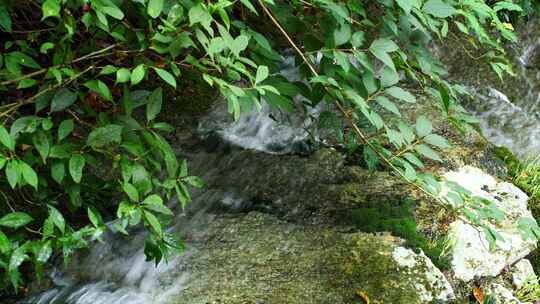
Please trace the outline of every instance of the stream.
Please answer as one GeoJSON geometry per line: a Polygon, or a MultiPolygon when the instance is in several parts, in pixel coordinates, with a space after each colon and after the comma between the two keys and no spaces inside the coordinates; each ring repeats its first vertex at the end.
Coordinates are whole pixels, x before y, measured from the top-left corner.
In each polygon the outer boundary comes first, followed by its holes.
{"type": "MultiPolygon", "coordinates": [[[[193,201],[187,209],[176,217],[172,231],[182,236],[185,241],[186,249],[184,255],[172,257],[168,262],[163,261],[156,267],[152,262],[146,262],[143,250],[145,236],[143,232],[133,232],[128,237],[110,234],[106,235],[102,243],[97,243],[84,253],[77,254],[67,267],[58,266],[48,271],[49,281],[46,291],[23,300],[19,304],[148,304],[175,303],[173,298],[182,292],[193,273],[185,267],[200,250],[201,240],[205,239],[208,223],[212,222],[219,210],[235,211],[264,209],[268,212],[280,212],[279,208],[251,201],[238,194],[241,187],[224,186],[216,181],[211,189],[193,190],[193,201]]],[[[205,180],[216,180],[226,169],[214,167],[207,157],[219,158],[226,154],[228,160],[243,158],[242,149],[258,150],[261,158],[266,154],[281,155],[296,153],[309,153],[318,134],[310,134],[307,130],[321,109],[316,109],[301,116],[292,117],[264,105],[259,113],[255,112],[242,115],[239,121],[233,123],[222,102],[201,120],[197,130],[192,130],[192,137],[200,138],[190,148],[177,151],[182,157],[187,158],[193,174],[201,176],[205,180]]],[[[537,113],[540,101],[540,70],[534,67],[535,61],[540,62],[540,39],[528,34],[532,27],[524,33],[526,47],[516,50],[515,67],[519,92],[505,93],[514,85],[495,82],[472,90],[478,100],[468,108],[475,114],[486,137],[495,144],[506,146],[523,158],[540,152],[540,117],[537,113]]],[[[284,67],[285,77],[296,77],[290,63],[284,67]]],[[[474,87],[472,83],[463,83],[469,88],[474,87]]],[[[257,166],[257,162],[246,164],[246,166],[257,166]]]]}

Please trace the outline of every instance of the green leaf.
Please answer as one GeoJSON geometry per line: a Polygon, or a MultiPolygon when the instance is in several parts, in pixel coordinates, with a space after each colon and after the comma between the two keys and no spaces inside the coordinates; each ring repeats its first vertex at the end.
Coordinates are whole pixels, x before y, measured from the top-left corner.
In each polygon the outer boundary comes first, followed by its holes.
{"type": "Polygon", "coordinates": [[[163,205],[163,201],[161,197],[155,194],[148,196],[142,203],[142,204],[159,205],[163,205]]]}
{"type": "Polygon", "coordinates": [[[126,68],[121,68],[116,71],[116,83],[126,83],[126,82],[130,81],[130,70],[126,68]]]}
{"type": "Polygon", "coordinates": [[[59,184],[61,184],[65,176],[65,166],[63,161],[56,161],[52,164],[51,169],[51,175],[54,181],[55,181],[59,184]]]}
{"type": "Polygon", "coordinates": [[[255,8],[251,3],[249,0],[240,0],[241,3],[245,6],[252,12],[257,15],[258,15],[258,13],[255,8]]]}
{"type": "Polygon", "coordinates": [[[157,234],[160,236],[164,235],[163,234],[162,228],[160,223],[158,219],[150,212],[144,212],[144,216],[146,220],[146,221],[152,228],[155,232],[157,234]]]}
{"type": "Polygon", "coordinates": [[[68,89],[64,88],[62,88],[56,92],[53,98],[51,105],[51,112],[57,112],[62,111],[69,107],[70,106],[75,102],[77,98],[77,94],[74,93],[68,89]]]}
{"type": "Polygon", "coordinates": [[[424,139],[425,142],[433,146],[435,146],[443,149],[450,148],[451,146],[445,138],[439,135],[435,134],[428,134],[424,139]]]}
{"type": "Polygon", "coordinates": [[[65,232],[65,220],[63,216],[60,211],[59,211],[54,207],[50,205],[48,206],[49,210],[49,218],[52,223],[64,234],[65,232]]]}
{"type": "Polygon", "coordinates": [[[50,149],[50,144],[49,139],[46,133],[42,131],[35,133],[32,138],[32,141],[34,145],[41,157],[44,163],[46,162],[46,158],[48,157],[50,149]]]}
{"type": "MultiPolygon", "coordinates": [[[[114,73],[119,69],[114,66],[110,65],[106,65],[108,66],[103,67],[99,74],[100,75],[108,75],[114,73]]],[[[97,88],[97,85],[96,86],[97,88]]]]}
{"type": "Polygon", "coordinates": [[[99,94],[100,95],[105,99],[109,101],[112,101],[112,96],[108,87],[105,83],[99,80],[90,80],[83,84],[87,87],[87,88],[94,92],[99,94]]]}
{"type": "Polygon", "coordinates": [[[410,93],[399,87],[391,87],[385,90],[385,92],[391,96],[397,99],[403,100],[403,101],[411,103],[415,103],[417,101],[416,100],[415,96],[410,93]]]}
{"type": "Polygon", "coordinates": [[[144,64],[140,64],[132,71],[131,76],[131,85],[135,85],[139,83],[144,79],[145,73],[145,66],[144,64]]]}
{"type": "Polygon", "coordinates": [[[176,81],[173,75],[167,71],[166,70],[154,67],[153,68],[159,76],[162,79],[170,85],[176,89],[176,81]]]}
{"type": "Polygon", "coordinates": [[[15,229],[25,226],[34,220],[33,219],[32,217],[26,213],[22,212],[12,212],[5,215],[1,218],[0,219],[0,226],[2,226],[15,229]]]}
{"type": "Polygon", "coordinates": [[[190,176],[185,178],[185,181],[191,185],[197,188],[201,188],[204,186],[204,182],[203,181],[200,177],[194,176],[190,176]]]}
{"type": "Polygon", "coordinates": [[[161,112],[162,104],[162,89],[160,88],[156,88],[149,97],[148,100],[146,110],[147,121],[149,122],[156,118],[159,113],[161,112]]]}
{"type": "Polygon", "coordinates": [[[91,207],[87,208],[87,213],[91,223],[96,227],[96,228],[100,226],[102,222],[102,219],[99,213],[95,208],[89,208],[91,207]]]}
{"type": "Polygon", "coordinates": [[[423,137],[431,133],[432,131],[432,124],[430,120],[425,117],[426,116],[420,115],[416,120],[416,125],[415,123],[416,131],[416,132],[419,137],[423,137]]]}
{"type": "Polygon", "coordinates": [[[44,242],[43,243],[38,252],[37,257],[37,261],[44,263],[48,261],[51,256],[53,251],[52,248],[51,241],[49,240],[44,242]]]}
{"type": "Polygon", "coordinates": [[[61,9],[60,4],[60,0],[46,0],[42,5],[42,16],[43,14],[42,20],[43,20],[49,17],[60,17],[60,11],[61,9]]]}
{"type": "Polygon", "coordinates": [[[425,12],[439,18],[446,18],[452,16],[456,11],[453,6],[450,5],[446,3],[441,0],[429,0],[424,4],[423,9],[425,12]]]}
{"type": "Polygon", "coordinates": [[[334,30],[333,36],[335,44],[336,47],[344,44],[348,43],[351,38],[351,28],[349,24],[345,23],[344,23],[334,30]]]}
{"type": "Polygon", "coordinates": [[[209,28],[210,25],[212,21],[212,17],[205,6],[201,3],[199,3],[191,8],[188,13],[190,23],[190,27],[191,26],[198,23],[202,24],[205,28],[209,28]]]}
{"type": "Polygon", "coordinates": [[[16,160],[10,160],[7,164],[5,168],[5,171],[6,177],[10,186],[14,189],[16,186],[18,182],[20,174],[20,169],[18,165],[18,161],[16,160]]]}
{"type": "Polygon", "coordinates": [[[139,202],[139,194],[137,189],[131,184],[127,182],[122,183],[122,187],[123,191],[127,194],[130,199],[135,202],[139,202]]]}
{"type": "Polygon", "coordinates": [[[247,47],[249,43],[249,38],[245,35],[239,35],[239,36],[235,38],[230,46],[229,46],[232,52],[237,56],[239,56],[240,52],[244,51],[247,47]]]}
{"type": "Polygon", "coordinates": [[[120,143],[122,138],[121,138],[123,127],[119,125],[112,124],[97,128],[91,132],[88,136],[87,141],[87,145],[88,145],[95,149],[102,148],[111,144],[112,143],[120,143]]]}
{"type": "Polygon", "coordinates": [[[85,164],[85,158],[80,154],[73,154],[70,159],[69,162],[69,171],[71,176],[76,183],[80,183],[81,179],[82,179],[82,175],[85,164]]]}
{"type": "Polygon", "coordinates": [[[149,0],[147,8],[147,12],[149,16],[155,19],[156,18],[160,15],[163,9],[163,0],[149,0]]]}
{"type": "Polygon", "coordinates": [[[59,143],[61,141],[70,135],[74,128],[74,123],[72,119],[69,119],[62,121],[58,129],[58,139],[59,143]]]}
{"type": "Polygon", "coordinates": [[[395,71],[395,66],[391,57],[388,53],[398,50],[399,48],[394,42],[388,39],[376,39],[371,45],[369,49],[372,54],[390,68],[395,71]]]}
{"type": "Polygon", "coordinates": [[[267,66],[262,66],[259,66],[256,73],[256,78],[255,83],[257,84],[263,81],[268,78],[269,74],[269,70],[267,66]]]}
{"type": "Polygon", "coordinates": [[[5,5],[0,5],[0,29],[4,30],[2,31],[11,32],[12,30],[12,22],[9,11],[5,5]]]}
{"type": "Polygon", "coordinates": [[[7,148],[12,151],[14,151],[15,147],[15,141],[11,136],[3,125],[0,125],[0,142],[7,148]]]}
{"type": "Polygon", "coordinates": [[[28,164],[23,161],[19,161],[19,167],[21,171],[23,177],[25,181],[35,189],[37,190],[38,184],[38,178],[37,174],[28,164]]]}
{"type": "Polygon", "coordinates": [[[391,112],[401,117],[401,114],[399,110],[395,104],[387,98],[384,96],[377,96],[375,99],[382,107],[391,112]]]}
{"type": "Polygon", "coordinates": [[[8,269],[9,274],[12,285],[17,289],[21,280],[20,273],[18,269],[23,262],[29,258],[26,254],[27,246],[20,246],[13,251],[10,258],[8,269]]]}
{"type": "Polygon", "coordinates": [[[123,13],[119,8],[114,5],[108,5],[110,6],[105,6],[100,8],[101,11],[106,14],[118,20],[122,20],[124,18],[124,14],[123,13]]]}
{"type": "Polygon", "coordinates": [[[438,154],[437,152],[425,145],[421,144],[416,146],[415,145],[415,150],[423,156],[436,161],[442,162],[442,160],[438,154]]]}
{"type": "Polygon", "coordinates": [[[0,252],[1,254],[5,254],[9,252],[11,249],[11,243],[7,236],[0,230],[0,252]]]}

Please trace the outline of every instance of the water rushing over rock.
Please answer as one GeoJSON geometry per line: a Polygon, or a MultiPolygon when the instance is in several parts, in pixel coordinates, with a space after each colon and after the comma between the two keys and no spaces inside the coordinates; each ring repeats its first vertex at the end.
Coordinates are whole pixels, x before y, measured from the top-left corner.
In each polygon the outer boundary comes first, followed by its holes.
{"type": "Polygon", "coordinates": [[[441,53],[443,59],[449,68],[451,78],[454,82],[464,84],[474,96],[468,103],[468,108],[480,119],[480,125],[485,136],[494,144],[508,147],[517,155],[523,158],[537,155],[540,151],[540,71],[539,67],[540,59],[540,22],[535,19],[519,27],[519,43],[508,49],[509,58],[513,64],[516,77],[507,76],[501,81],[490,68],[488,64],[463,55],[456,48],[444,47],[441,53]]]}

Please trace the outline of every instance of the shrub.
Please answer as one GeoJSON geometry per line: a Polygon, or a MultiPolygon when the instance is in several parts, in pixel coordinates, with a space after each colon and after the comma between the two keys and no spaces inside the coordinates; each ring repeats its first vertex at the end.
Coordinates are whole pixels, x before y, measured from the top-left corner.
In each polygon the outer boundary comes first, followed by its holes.
{"type": "Polygon", "coordinates": [[[173,214],[164,202],[176,195],[183,206],[190,201],[189,186],[202,187],[201,179],[189,175],[186,161],[178,161],[164,134],[175,128],[158,120],[166,87],[176,88],[186,74],[198,74],[225,97],[230,113],[237,119],[243,109],[260,108],[262,102],[287,110],[292,110],[292,98],[301,94],[307,107],[323,102],[334,104],[335,111],[328,114],[342,117],[349,125],[349,129],[339,131],[351,147],[358,146],[369,164],[380,163],[440,202],[440,186],[433,175],[416,172],[423,169],[425,161],[442,161],[436,150],[450,147],[444,137],[433,133],[431,121],[419,114],[414,123],[401,119],[399,103],[415,103],[417,93],[429,93],[451,123],[465,131],[474,120],[459,105],[457,98],[462,89],[444,80],[444,69],[427,47],[432,40],[445,40],[449,35],[466,34],[471,47],[475,48],[499,76],[512,72],[501,43],[516,40],[509,18],[525,14],[521,6],[510,1],[455,0],[381,0],[373,1],[295,0],[291,1],[251,0],[230,1],[152,0],[0,0],[1,53],[0,58],[0,89],[4,92],[0,110],[0,165],[5,177],[1,182],[1,192],[5,207],[0,222],[0,267],[3,278],[2,287],[12,286],[17,290],[23,281],[20,269],[32,269],[39,276],[44,265],[57,253],[67,258],[76,250],[87,246],[108,229],[103,220],[116,219],[111,229],[126,234],[131,226],[144,225],[150,232],[144,251],[149,258],[158,261],[171,250],[181,249],[181,243],[165,232],[162,226],[173,214]],[[290,81],[276,73],[282,58],[278,49],[293,48],[304,82],[290,81]],[[116,192],[115,203],[100,204],[104,193],[116,192]],[[386,112],[398,119],[384,120],[381,112],[386,112]]]}

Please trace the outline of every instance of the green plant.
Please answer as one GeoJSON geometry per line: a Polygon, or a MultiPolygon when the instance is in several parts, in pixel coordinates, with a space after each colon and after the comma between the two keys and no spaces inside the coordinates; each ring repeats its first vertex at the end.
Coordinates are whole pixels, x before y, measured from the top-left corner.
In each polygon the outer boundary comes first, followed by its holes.
{"type": "Polygon", "coordinates": [[[515,292],[515,297],[521,301],[524,302],[533,302],[540,300],[540,284],[538,280],[538,279],[533,278],[529,278],[523,285],[522,287],[515,292]]]}
{"type": "MultiPolygon", "coordinates": [[[[143,224],[150,232],[145,251],[149,258],[158,261],[171,250],[182,246],[162,229],[173,214],[164,202],[176,195],[183,206],[190,201],[188,186],[202,187],[202,180],[188,174],[186,161],[179,162],[164,135],[174,127],[157,120],[168,88],[176,89],[186,74],[196,73],[225,97],[229,112],[237,119],[243,110],[261,107],[261,101],[291,111],[293,97],[302,95],[310,108],[321,102],[332,103],[336,110],[330,114],[349,123],[349,130],[337,130],[351,147],[357,146],[372,168],[378,163],[397,174],[452,212],[447,201],[462,202],[469,197],[455,186],[450,195],[440,197],[442,186],[432,174],[422,173],[426,161],[443,161],[437,150],[451,147],[445,138],[434,133],[430,120],[419,114],[413,124],[402,117],[399,103],[415,103],[417,94],[430,94],[444,117],[464,132],[475,121],[457,102],[461,89],[444,80],[444,69],[427,47],[431,40],[444,40],[451,33],[463,33],[498,75],[513,74],[501,43],[516,40],[508,16],[524,14],[521,6],[509,1],[455,0],[393,0],[361,1],[304,0],[282,1],[264,0],[214,1],[168,0],[0,0],[0,28],[2,35],[0,62],[0,90],[4,92],[0,108],[0,165],[5,177],[0,183],[5,207],[0,222],[0,268],[4,279],[0,287],[19,286],[22,282],[21,268],[32,269],[38,274],[54,253],[62,253],[65,258],[99,237],[106,229],[103,218],[117,219],[112,229],[127,234],[128,227],[143,224]],[[276,73],[282,57],[276,48],[293,48],[304,82],[290,81],[276,73]],[[103,194],[112,190],[119,192],[110,205],[98,204],[103,194]],[[383,119],[383,112],[393,118],[383,119]]],[[[462,206],[462,216],[469,221],[499,217],[493,212],[478,213],[484,210],[481,203],[462,206]]],[[[526,226],[536,233],[538,227],[526,226]]]]}

